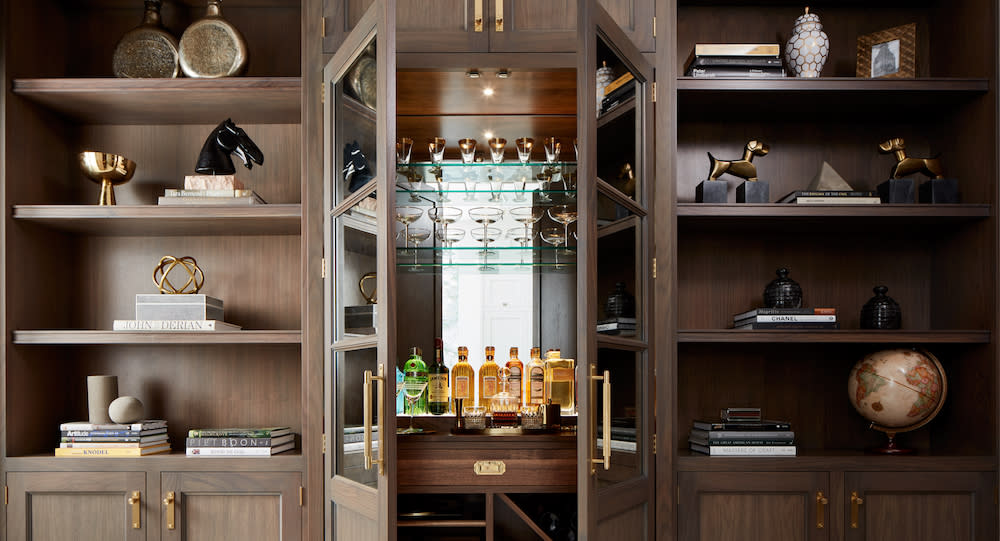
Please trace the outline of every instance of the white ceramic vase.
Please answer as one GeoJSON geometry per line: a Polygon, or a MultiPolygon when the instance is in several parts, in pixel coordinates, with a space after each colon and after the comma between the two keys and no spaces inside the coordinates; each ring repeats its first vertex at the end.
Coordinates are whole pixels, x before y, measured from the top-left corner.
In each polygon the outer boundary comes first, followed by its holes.
{"type": "Polygon", "coordinates": [[[793,34],[788,41],[785,48],[785,58],[787,67],[793,72],[796,77],[819,77],[823,67],[829,55],[829,40],[817,15],[809,13],[809,8],[806,6],[804,14],[796,19],[793,34]]]}

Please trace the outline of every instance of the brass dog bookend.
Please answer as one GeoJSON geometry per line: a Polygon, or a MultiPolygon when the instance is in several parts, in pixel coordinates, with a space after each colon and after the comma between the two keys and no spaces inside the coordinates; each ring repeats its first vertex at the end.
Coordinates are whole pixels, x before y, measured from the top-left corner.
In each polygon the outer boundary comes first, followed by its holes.
{"type": "Polygon", "coordinates": [[[759,181],[756,168],[752,162],[753,156],[766,156],[770,149],[767,144],[757,140],[750,140],[745,147],[743,157],[737,160],[720,160],[716,158],[709,152],[707,153],[710,163],[710,171],[708,180],[701,182],[696,188],[696,202],[707,203],[727,203],[727,182],[718,180],[720,176],[727,173],[746,180],[737,188],[737,203],[769,203],[769,183],[759,181]]]}
{"type": "Polygon", "coordinates": [[[898,161],[890,170],[890,179],[878,185],[877,190],[883,203],[915,203],[914,179],[903,178],[915,174],[923,174],[930,178],[919,187],[919,202],[924,203],[959,203],[957,179],[945,178],[942,165],[938,157],[930,158],[913,158],[906,155],[905,141],[901,138],[894,138],[879,144],[879,152],[885,154],[893,153],[898,161]]]}

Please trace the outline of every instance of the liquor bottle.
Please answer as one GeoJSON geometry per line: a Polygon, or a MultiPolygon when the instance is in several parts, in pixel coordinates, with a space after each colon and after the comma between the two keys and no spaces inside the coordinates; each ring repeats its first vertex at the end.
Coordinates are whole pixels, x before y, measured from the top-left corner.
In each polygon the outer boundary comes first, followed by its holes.
{"type": "Polygon", "coordinates": [[[550,400],[554,404],[559,404],[561,414],[575,414],[575,359],[563,359],[559,350],[550,350],[547,354],[547,358],[545,362],[545,373],[544,377],[545,391],[544,395],[546,400],[550,400]]]}
{"type": "Polygon", "coordinates": [[[499,368],[494,359],[495,348],[492,346],[485,347],[485,360],[479,370],[478,382],[479,386],[478,405],[487,408],[489,414],[490,400],[497,392],[498,374],[499,368]]]}
{"type": "Polygon", "coordinates": [[[404,379],[403,383],[404,387],[407,391],[419,388],[422,389],[420,396],[415,400],[407,398],[405,401],[405,414],[410,415],[419,415],[427,413],[427,395],[428,373],[426,363],[423,361],[421,349],[413,346],[410,350],[410,355],[404,366],[404,379]]]}
{"type": "Polygon", "coordinates": [[[404,400],[405,402],[403,391],[404,375],[398,364],[395,367],[396,393],[396,413],[401,416],[404,412],[404,400]]]}
{"type": "Polygon", "coordinates": [[[524,366],[518,357],[518,347],[511,347],[508,361],[505,366],[509,372],[508,381],[509,387],[508,391],[517,401],[519,406],[523,404],[522,395],[522,386],[523,388],[522,378],[524,370],[524,366]]]}
{"type": "Polygon", "coordinates": [[[468,348],[461,345],[458,349],[458,361],[451,371],[451,384],[452,400],[463,399],[465,405],[472,405],[471,399],[474,395],[474,387],[475,371],[468,362],[468,348]]]}
{"type": "Polygon", "coordinates": [[[544,364],[540,358],[541,353],[539,347],[533,347],[530,354],[531,358],[523,374],[523,400],[526,405],[538,405],[544,403],[544,364]]]}
{"type": "Polygon", "coordinates": [[[443,344],[441,338],[435,338],[435,360],[428,370],[429,383],[428,388],[428,406],[429,412],[435,415],[439,415],[446,414],[449,409],[449,372],[442,358],[442,348],[443,344]]]}

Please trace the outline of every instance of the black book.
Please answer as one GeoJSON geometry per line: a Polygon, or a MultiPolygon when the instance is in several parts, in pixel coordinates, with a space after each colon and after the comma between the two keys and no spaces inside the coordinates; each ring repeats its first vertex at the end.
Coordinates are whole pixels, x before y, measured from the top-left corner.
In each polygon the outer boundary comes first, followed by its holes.
{"type": "Polygon", "coordinates": [[[693,428],[701,430],[713,431],[724,430],[738,430],[742,431],[765,430],[773,431],[786,430],[791,430],[790,422],[774,420],[765,420],[757,422],[747,421],[717,421],[695,420],[693,423],[693,428]]]}
{"type": "Polygon", "coordinates": [[[877,197],[877,193],[873,191],[839,190],[799,190],[788,193],[776,202],[780,203],[785,203],[792,202],[801,197],[877,197]]]}
{"type": "Polygon", "coordinates": [[[794,445],[794,440],[789,438],[771,438],[767,437],[753,438],[710,439],[699,438],[692,436],[687,440],[691,443],[706,446],[724,445],[729,446],[773,445],[777,446],[782,445],[794,445]]]}
{"type": "Polygon", "coordinates": [[[763,315],[836,315],[836,308],[756,308],[743,313],[734,315],[734,321],[740,320],[763,315]]]}
{"type": "Polygon", "coordinates": [[[634,79],[627,82],[610,93],[605,96],[602,101],[602,112],[607,112],[628,99],[634,96],[636,85],[636,83],[634,79]]]}
{"type": "Polygon", "coordinates": [[[689,70],[687,75],[696,78],[781,78],[785,77],[785,70],[780,67],[727,66],[710,66],[706,67],[695,67],[689,70]]]}
{"type": "Polygon", "coordinates": [[[688,67],[689,72],[692,68],[701,67],[717,66],[728,67],[740,67],[779,68],[783,67],[782,60],[776,56],[694,56],[690,61],[688,67]]]}

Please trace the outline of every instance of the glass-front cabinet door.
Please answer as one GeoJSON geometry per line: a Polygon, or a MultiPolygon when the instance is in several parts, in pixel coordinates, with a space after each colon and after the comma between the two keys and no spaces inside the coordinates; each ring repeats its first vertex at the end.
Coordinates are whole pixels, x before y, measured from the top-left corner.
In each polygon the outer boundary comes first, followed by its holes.
{"type": "Polygon", "coordinates": [[[578,58],[580,173],[579,213],[580,219],[578,257],[581,268],[578,290],[580,309],[577,320],[581,333],[581,365],[579,369],[578,495],[580,539],[652,539],[653,509],[653,401],[654,395],[652,281],[654,274],[649,206],[653,199],[655,173],[652,152],[653,70],[597,1],[582,3],[579,30],[584,36],[578,58]]]}
{"type": "Polygon", "coordinates": [[[391,193],[392,166],[391,131],[393,81],[386,75],[394,70],[394,40],[385,31],[387,14],[394,11],[394,1],[375,0],[324,70],[324,256],[330,267],[324,282],[325,308],[324,408],[326,443],[325,464],[328,526],[327,539],[338,540],[386,539],[394,505],[389,496],[392,486],[392,459],[394,436],[393,389],[391,351],[387,330],[392,316],[392,304],[384,302],[393,255],[386,240],[391,223],[387,218],[389,210],[385,195],[391,193]]]}

